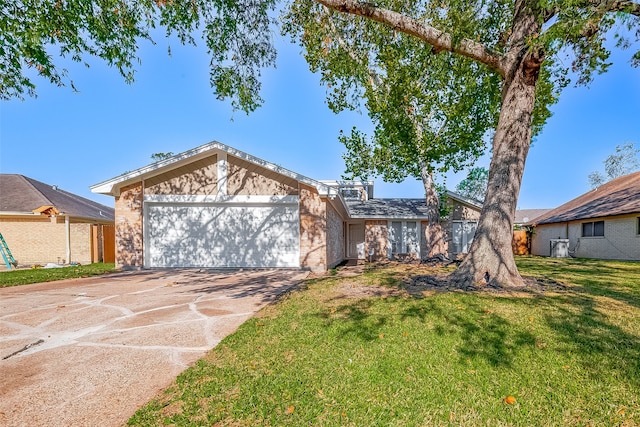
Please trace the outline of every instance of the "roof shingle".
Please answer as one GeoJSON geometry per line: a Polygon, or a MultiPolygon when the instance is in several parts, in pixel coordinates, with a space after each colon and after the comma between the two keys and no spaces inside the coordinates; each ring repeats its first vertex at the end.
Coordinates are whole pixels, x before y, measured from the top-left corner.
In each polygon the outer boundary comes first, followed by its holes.
{"type": "Polygon", "coordinates": [[[613,180],[574,199],[539,217],[534,221],[534,225],[553,223],[621,215],[640,212],[640,171],[613,180]]]}
{"type": "Polygon", "coordinates": [[[0,212],[31,212],[43,206],[53,206],[60,212],[75,217],[104,221],[114,221],[114,209],[42,182],[17,174],[0,174],[0,212]]]}

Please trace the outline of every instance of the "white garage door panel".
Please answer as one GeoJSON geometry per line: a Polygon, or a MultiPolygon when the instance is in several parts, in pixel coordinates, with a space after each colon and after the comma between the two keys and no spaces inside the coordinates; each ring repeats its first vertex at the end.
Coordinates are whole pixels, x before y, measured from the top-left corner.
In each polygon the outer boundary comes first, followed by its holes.
{"type": "Polygon", "coordinates": [[[257,206],[197,206],[150,204],[146,208],[147,258],[147,265],[151,267],[299,267],[299,217],[297,205],[257,206]]]}

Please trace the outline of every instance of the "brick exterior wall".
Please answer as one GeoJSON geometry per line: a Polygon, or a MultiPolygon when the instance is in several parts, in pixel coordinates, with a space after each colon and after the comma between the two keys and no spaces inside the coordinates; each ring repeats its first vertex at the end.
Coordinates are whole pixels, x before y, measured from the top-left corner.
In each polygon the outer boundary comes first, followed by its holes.
{"type": "Polygon", "coordinates": [[[70,259],[67,259],[66,234],[65,218],[61,216],[54,218],[43,216],[31,218],[0,218],[0,230],[13,256],[20,265],[55,263],[62,262],[78,262],[82,264],[91,264],[91,223],[74,223],[72,218],[70,225],[70,259]]]}
{"type": "Polygon", "coordinates": [[[217,190],[217,156],[214,155],[178,168],[164,174],[153,177],[145,181],[144,190],[145,194],[174,195],[205,195],[216,194],[217,190]]]}
{"type": "Polygon", "coordinates": [[[116,234],[115,250],[116,254],[116,266],[125,269],[133,269],[143,267],[143,228],[142,224],[143,192],[143,188],[142,181],[122,188],[119,195],[115,199],[115,212],[116,234]]]}
{"type": "MultiPolygon", "coordinates": [[[[567,239],[567,227],[565,223],[560,224],[552,224],[536,226],[533,233],[531,247],[531,251],[533,255],[544,256],[550,256],[550,239],[567,239]]],[[[569,246],[575,246],[575,241],[574,244],[569,246]]]]}
{"type": "Polygon", "coordinates": [[[589,258],[623,260],[640,260],[640,236],[638,232],[638,219],[640,213],[631,215],[575,221],[559,224],[539,225],[535,229],[532,241],[532,251],[533,255],[550,256],[550,239],[569,238],[569,250],[571,255],[582,258],[589,258]],[[582,237],[582,222],[604,221],[604,237],[582,237]]]}
{"type": "Polygon", "coordinates": [[[81,264],[89,264],[92,262],[91,257],[92,246],[91,233],[91,224],[87,223],[70,223],[70,254],[72,262],[77,262],[81,264]]]}
{"type": "Polygon", "coordinates": [[[66,258],[66,243],[64,217],[61,223],[44,216],[40,218],[28,219],[14,219],[4,218],[0,219],[0,230],[13,256],[20,265],[25,264],[56,263],[66,258]]]}
{"type": "Polygon", "coordinates": [[[370,259],[369,254],[373,248],[374,253],[371,258],[375,260],[382,259],[386,259],[388,256],[388,222],[385,220],[367,220],[365,223],[365,255],[367,259],[370,259]]]}
{"type": "Polygon", "coordinates": [[[344,248],[345,236],[344,221],[337,211],[331,206],[331,204],[325,201],[326,205],[327,219],[326,239],[327,245],[327,268],[332,268],[344,260],[345,254],[345,246],[344,248]]]}
{"type": "Polygon", "coordinates": [[[228,164],[227,191],[229,195],[298,195],[298,185],[297,181],[291,178],[287,177],[232,156],[228,156],[228,164]]]}
{"type": "Polygon", "coordinates": [[[300,263],[301,267],[310,269],[314,272],[322,272],[327,270],[327,235],[326,202],[322,200],[316,190],[306,185],[300,184],[300,263]]]}

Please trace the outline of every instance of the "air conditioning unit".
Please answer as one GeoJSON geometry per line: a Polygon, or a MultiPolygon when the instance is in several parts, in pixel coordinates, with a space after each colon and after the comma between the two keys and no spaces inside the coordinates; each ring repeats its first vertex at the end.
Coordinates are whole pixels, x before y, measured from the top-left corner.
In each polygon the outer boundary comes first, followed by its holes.
{"type": "Polygon", "coordinates": [[[560,258],[565,257],[569,257],[569,239],[550,239],[550,257],[556,257],[560,258]]]}

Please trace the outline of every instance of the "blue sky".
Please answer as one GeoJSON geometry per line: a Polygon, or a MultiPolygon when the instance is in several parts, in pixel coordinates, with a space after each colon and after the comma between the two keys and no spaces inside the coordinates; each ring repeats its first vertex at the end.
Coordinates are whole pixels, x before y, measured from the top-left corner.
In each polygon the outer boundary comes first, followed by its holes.
{"type": "MultiPolygon", "coordinates": [[[[278,38],[278,67],[262,74],[264,106],[248,116],[241,112],[233,112],[228,102],[217,101],[209,85],[209,60],[203,47],[184,47],[172,42],[172,57],[167,56],[167,39],[157,38],[157,45],[143,44],[135,84],[127,85],[115,70],[94,59],[90,68],[71,63],[67,67],[79,93],[67,88],[57,88],[38,78],[38,97],[1,102],[0,107],[0,172],[22,174],[113,207],[113,198],[90,193],[89,186],[148,164],[152,153],[170,151],[176,153],[216,140],[315,179],[338,179],[344,173],[343,146],[336,140],[340,129],[349,130],[354,124],[365,130],[370,128],[367,116],[356,113],[332,114],[326,106],[324,88],[319,85],[319,77],[309,71],[299,48],[278,38]]],[[[640,70],[629,66],[630,51],[614,53],[609,73],[597,77],[590,87],[570,87],[565,90],[542,134],[537,137],[528,157],[518,207],[523,208],[555,207],[589,190],[587,175],[594,170],[602,170],[604,157],[614,152],[616,145],[631,141],[640,145],[640,70]]],[[[422,183],[412,179],[400,184],[387,184],[376,180],[375,197],[423,197],[422,183]]],[[[452,190],[465,174],[447,176],[447,186],[452,190]]],[[[488,166],[489,158],[485,156],[478,165],[488,166]]]]}

